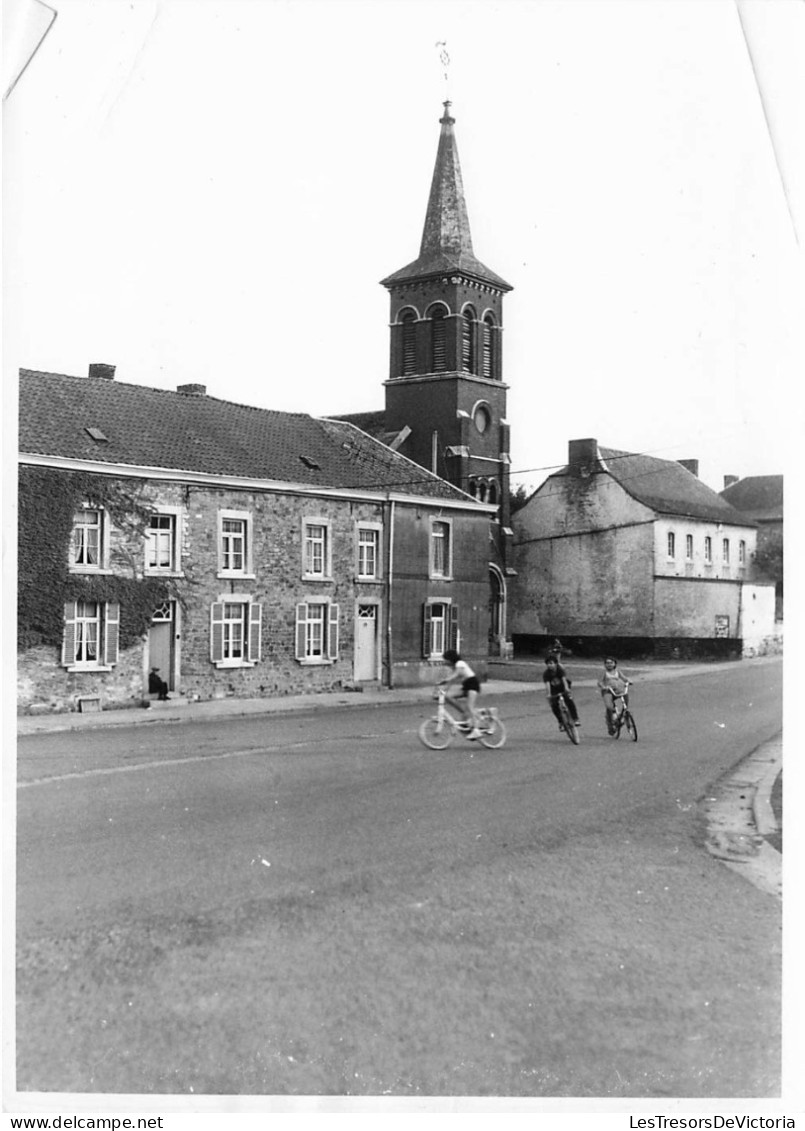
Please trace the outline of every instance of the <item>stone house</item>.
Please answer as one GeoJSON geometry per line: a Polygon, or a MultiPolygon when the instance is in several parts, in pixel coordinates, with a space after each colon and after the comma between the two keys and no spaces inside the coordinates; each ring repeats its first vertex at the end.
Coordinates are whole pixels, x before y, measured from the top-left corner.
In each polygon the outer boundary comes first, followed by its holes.
{"type": "Polygon", "coordinates": [[[724,477],[724,489],[719,493],[728,503],[757,524],[757,552],[768,559],[764,573],[765,578],[775,582],[776,605],[776,618],[778,622],[783,620],[783,541],[784,505],[783,474],[740,478],[730,475],[724,477]]]}
{"type": "Polygon", "coordinates": [[[753,583],[752,561],[757,537],[757,525],[698,479],[697,461],[672,461],[600,447],[595,439],[570,440],[568,465],[546,479],[513,518],[516,580],[512,587],[511,627],[516,653],[536,652],[556,637],[579,654],[657,655],[737,657],[770,634],[774,616],[774,587],[753,583]]]}
{"type": "Polygon", "coordinates": [[[489,507],[347,423],[255,408],[213,398],[199,385],[186,385],[173,392],[115,381],[111,366],[91,366],[88,378],[21,370],[19,405],[19,609],[18,703],[21,710],[75,710],[81,705],[122,706],[147,700],[150,669],[157,667],[173,695],[191,699],[274,696],[339,688],[428,683],[445,649],[453,644],[474,658],[487,654],[489,507]]]}

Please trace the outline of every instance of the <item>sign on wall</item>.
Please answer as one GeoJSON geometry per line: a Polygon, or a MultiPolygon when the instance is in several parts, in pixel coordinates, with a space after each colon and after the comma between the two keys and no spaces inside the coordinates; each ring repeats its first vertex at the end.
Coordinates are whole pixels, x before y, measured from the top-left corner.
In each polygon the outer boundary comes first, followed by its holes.
{"type": "Polygon", "coordinates": [[[729,615],[716,615],[715,620],[715,637],[729,637],[729,615]]]}

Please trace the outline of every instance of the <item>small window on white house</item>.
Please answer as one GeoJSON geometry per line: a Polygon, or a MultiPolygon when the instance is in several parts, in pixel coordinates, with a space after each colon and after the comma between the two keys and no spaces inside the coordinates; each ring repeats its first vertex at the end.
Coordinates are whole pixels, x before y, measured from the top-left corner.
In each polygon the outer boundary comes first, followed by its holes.
{"type": "Polygon", "coordinates": [[[296,659],[303,663],[312,664],[331,663],[338,659],[339,641],[339,605],[325,600],[296,604],[296,659]]]}
{"type": "Polygon", "coordinates": [[[713,559],[712,552],[712,536],[706,536],[704,540],[704,559],[706,564],[711,564],[713,559]]]}
{"type": "Polygon", "coordinates": [[[376,580],[379,576],[380,529],[373,527],[366,527],[360,526],[358,530],[358,550],[357,573],[359,579],[366,580],[376,580]]]}
{"type": "Polygon", "coordinates": [[[667,558],[670,560],[675,558],[675,533],[671,531],[667,535],[667,558]]]}
{"type": "Polygon", "coordinates": [[[458,633],[458,606],[448,602],[429,601],[424,606],[423,643],[423,656],[427,659],[441,659],[446,649],[457,647],[458,633]]]}
{"type": "Polygon", "coordinates": [[[106,568],[108,561],[108,516],[102,508],[83,507],[74,514],[73,531],[70,560],[71,568],[92,571],[106,568]]]}
{"type": "Polygon", "coordinates": [[[722,557],[724,564],[728,564],[730,560],[730,541],[727,537],[722,540],[722,557]]]}
{"type": "Polygon", "coordinates": [[[746,563],[746,543],[744,540],[740,540],[738,550],[738,559],[739,565],[744,566],[746,563]]]}
{"type": "Polygon", "coordinates": [[[306,578],[318,580],[331,577],[331,559],[330,526],[328,521],[324,519],[308,519],[304,522],[303,537],[303,574],[306,578]]]}
{"type": "Polygon", "coordinates": [[[251,601],[249,597],[245,596],[234,600],[221,600],[211,605],[211,661],[218,667],[232,667],[251,666],[260,660],[261,646],[262,606],[251,601]]]}
{"type": "MultiPolygon", "coordinates": [[[[452,577],[452,562],[451,525],[449,521],[439,520],[433,520],[431,526],[430,571],[431,577],[440,578],[452,577]]],[[[483,490],[485,496],[485,486],[483,490]]]]}
{"type": "Polygon", "coordinates": [[[686,561],[690,562],[693,561],[693,534],[686,534],[686,561]]]}
{"type": "Polygon", "coordinates": [[[219,577],[237,577],[252,576],[252,530],[251,517],[248,513],[232,511],[220,511],[219,516],[219,577]]]}
{"type": "Polygon", "coordinates": [[[66,603],[64,615],[64,633],[62,651],[62,664],[68,668],[81,670],[106,669],[117,663],[118,659],[120,608],[117,602],[73,601],[66,603]]]}
{"type": "Polygon", "coordinates": [[[177,568],[177,515],[168,513],[155,513],[151,517],[146,533],[146,571],[151,572],[175,572],[177,568]]]}

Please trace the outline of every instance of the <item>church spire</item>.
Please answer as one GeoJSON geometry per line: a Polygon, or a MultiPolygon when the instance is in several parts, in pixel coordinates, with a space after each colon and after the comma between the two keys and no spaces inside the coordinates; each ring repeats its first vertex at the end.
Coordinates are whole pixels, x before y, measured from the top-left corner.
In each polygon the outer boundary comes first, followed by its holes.
{"type": "Polygon", "coordinates": [[[455,121],[450,112],[451,103],[445,100],[443,115],[440,120],[441,130],[419,255],[415,261],[383,280],[383,285],[397,284],[405,280],[421,278],[451,271],[460,271],[504,291],[510,290],[511,286],[477,259],[474,254],[454,127],[455,121]]]}
{"type": "Polygon", "coordinates": [[[441,131],[420,250],[420,259],[444,253],[459,258],[464,254],[474,258],[468,215],[464,194],[457,144],[453,127],[456,121],[450,114],[450,101],[444,101],[444,114],[440,120],[441,131]]]}

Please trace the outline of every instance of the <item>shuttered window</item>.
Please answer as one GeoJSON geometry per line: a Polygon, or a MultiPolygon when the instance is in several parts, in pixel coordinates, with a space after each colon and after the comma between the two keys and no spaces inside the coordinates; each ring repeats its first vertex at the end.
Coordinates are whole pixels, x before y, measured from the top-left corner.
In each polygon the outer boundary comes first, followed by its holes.
{"type": "Polygon", "coordinates": [[[296,659],[308,663],[324,663],[337,660],[339,651],[339,605],[325,600],[296,604],[296,659]]]}
{"type": "Polygon", "coordinates": [[[242,600],[213,602],[211,609],[210,658],[215,665],[228,667],[250,666],[261,659],[262,606],[247,599],[242,600]]]}
{"type": "Polygon", "coordinates": [[[493,378],[494,374],[494,363],[493,350],[494,346],[493,331],[494,322],[488,314],[484,319],[482,333],[482,376],[489,378],[493,378]]]}
{"type": "Polygon", "coordinates": [[[459,643],[458,616],[458,606],[446,602],[432,601],[425,604],[423,610],[423,656],[427,659],[440,659],[446,650],[451,648],[458,649],[459,643]]]}
{"type": "Polygon", "coordinates": [[[445,371],[446,367],[446,332],[445,313],[443,309],[439,307],[432,312],[430,320],[431,326],[431,372],[445,371]]]}
{"type": "Polygon", "coordinates": [[[410,375],[416,373],[416,322],[414,312],[406,311],[402,317],[402,375],[410,375]]]}
{"type": "Polygon", "coordinates": [[[64,615],[64,632],[62,650],[62,664],[69,668],[93,669],[110,667],[118,662],[120,606],[117,602],[70,601],[65,604],[64,615]]]}
{"type": "Polygon", "coordinates": [[[462,371],[470,373],[475,373],[475,358],[474,335],[475,330],[474,311],[468,309],[464,311],[462,318],[462,371]]]}

